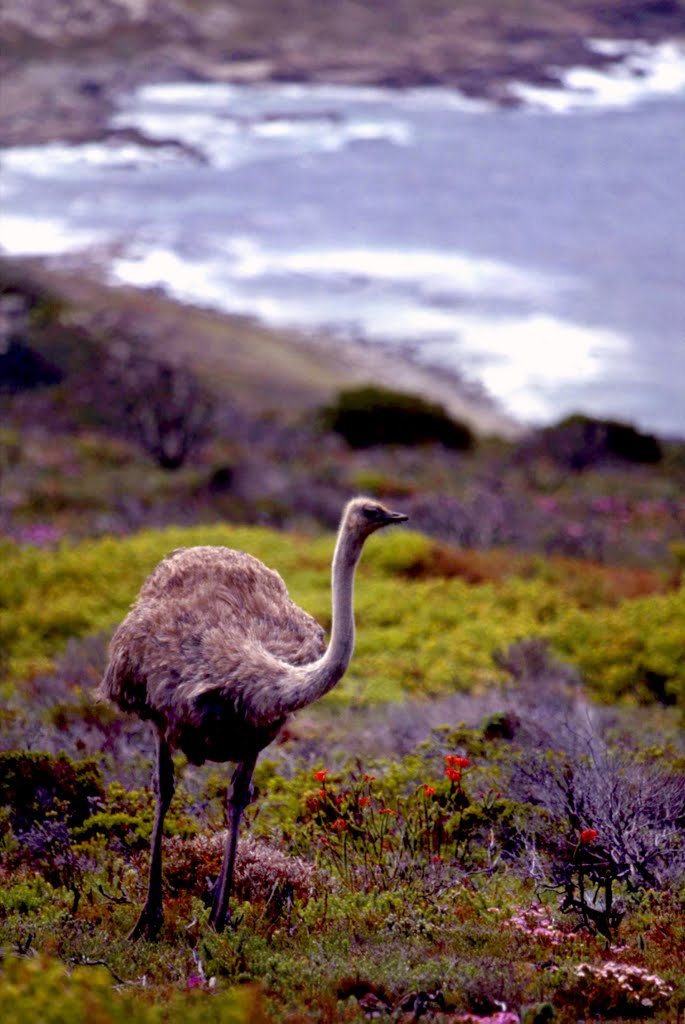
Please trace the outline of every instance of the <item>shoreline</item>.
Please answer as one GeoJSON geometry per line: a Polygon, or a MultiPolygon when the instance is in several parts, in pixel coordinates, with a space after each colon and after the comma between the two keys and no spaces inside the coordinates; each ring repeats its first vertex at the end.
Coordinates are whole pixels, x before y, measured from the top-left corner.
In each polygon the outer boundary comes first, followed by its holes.
{"type": "Polygon", "coordinates": [[[498,0],[465,0],[453,7],[406,0],[368,9],[348,0],[323,8],[313,0],[304,0],[283,10],[269,0],[238,3],[228,9],[218,0],[177,0],[170,9],[160,0],[90,0],[70,14],[68,8],[46,12],[40,0],[7,0],[0,25],[6,42],[0,60],[3,93],[0,108],[0,147],[55,142],[97,141],[112,136],[110,122],[119,96],[145,84],[194,81],[252,84],[270,82],[397,87],[440,86],[457,89],[467,97],[507,105],[518,104],[514,83],[557,87],[565,71],[576,66],[607,69],[618,58],[592,48],[589,41],[598,38],[655,43],[685,36],[685,5],[677,0],[618,0],[607,4],[578,0],[566,6],[547,0],[532,9],[515,1],[504,10],[498,0]]]}
{"type": "Polygon", "coordinates": [[[221,394],[240,394],[243,411],[251,416],[270,416],[276,408],[285,419],[305,416],[330,401],[341,388],[374,384],[415,394],[442,405],[451,416],[465,421],[476,434],[517,441],[528,429],[504,409],[479,383],[466,381],[458,372],[425,364],[409,352],[403,352],[387,344],[344,339],[318,331],[309,332],[268,327],[255,317],[226,313],[207,305],[180,301],[159,288],[143,288],[108,281],[104,266],[73,256],[58,261],[55,257],[6,257],[0,254],[0,282],[22,281],[39,294],[54,295],[64,306],[63,323],[96,337],[105,318],[108,332],[134,348],[142,335],[152,354],[188,366],[221,394]]]}

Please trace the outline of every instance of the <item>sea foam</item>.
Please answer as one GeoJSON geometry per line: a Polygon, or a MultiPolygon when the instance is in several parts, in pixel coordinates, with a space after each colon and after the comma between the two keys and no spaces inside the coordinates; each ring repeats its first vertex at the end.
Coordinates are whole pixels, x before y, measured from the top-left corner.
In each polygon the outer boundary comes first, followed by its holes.
{"type": "Polygon", "coordinates": [[[577,110],[590,109],[600,110],[625,107],[657,98],[681,94],[685,91],[685,47],[678,42],[666,42],[655,45],[640,41],[630,42],[597,39],[589,42],[589,47],[599,54],[617,60],[605,68],[575,67],[568,69],[551,69],[559,76],[560,88],[549,88],[527,83],[512,83],[508,90],[525,105],[559,114],[571,113],[577,110]]]}

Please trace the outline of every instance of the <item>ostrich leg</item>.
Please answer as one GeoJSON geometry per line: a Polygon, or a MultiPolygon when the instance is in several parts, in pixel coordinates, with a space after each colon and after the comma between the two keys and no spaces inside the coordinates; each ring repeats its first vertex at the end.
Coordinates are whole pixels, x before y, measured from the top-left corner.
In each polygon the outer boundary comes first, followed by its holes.
{"type": "Polygon", "coordinates": [[[232,886],[239,828],[244,809],[250,802],[252,795],[251,781],[255,765],[255,760],[239,763],[233,775],[228,800],[228,826],[226,843],[222,867],[213,890],[213,903],[209,921],[217,932],[221,932],[230,921],[229,902],[232,886]]]}
{"type": "Polygon", "coordinates": [[[158,935],[163,921],[162,896],[162,839],[164,818],[171,802],[175,788],[174,769],[170,748],[160,731],[157,731],[157,767],[153,783],[156,796],[156,808],[151,843],[148,890],[146,900],[137,923],[129,935],[129,940],[136,940],[142,937],[152,940],[158,935]]]}

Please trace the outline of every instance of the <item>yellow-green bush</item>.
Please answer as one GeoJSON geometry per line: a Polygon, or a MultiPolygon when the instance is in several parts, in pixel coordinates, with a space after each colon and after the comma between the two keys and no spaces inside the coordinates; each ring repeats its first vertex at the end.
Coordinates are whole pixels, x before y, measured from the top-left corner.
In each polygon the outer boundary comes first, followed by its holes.
{"type": "Polygon", "coordinates": [[[0,1019],[5,1024],[24,1024],[35,1021],[44,1024],[170,1024],[182,1021],[186,1024],[258,1024],[265,1019],[257,1005],[254,991],[246,987],[216,994],[203,989],[181,994],[170,992],[168,1000],[151,999],[138,985],[118,986],[105,966],[78,966],[71,970],[55,960],[8,957],[0,963],[0,1019]]]}
{"type": "MultiPolygon", "coordinates": [[[[395,700],[407,694],[431,695],[487,685],[497,673],[492,653],[520,639],[535,636],[548,639],[556,653],[579,667],[592,690],[602,698],[631,697],[672,701],[685,697],[685,588],[627,599],[620,592],[630,592],[630,579],[613,580],[610,570],[591,569],[585,582],[564,563],[481,556],[475,576],[464,552],[451,559],[430,540],[407,531],[397,531],[370,540],[361,562],[356,591],[358,630],[356,654],[344,682],[326,698],[332,701],[395,700]]],[[[146,532],[123,539],[103,538],[49,552],[29,547],[5,546],[5,570],[0,581],[0,642],[6,653],[10,678],[17,680],[48,666],[70,637],[111,630],[122,618],[145,577],[159,559],[175,547],[197,544],[223,544],[251,551],[283,574],[293,598],[328,627],[330,623],[330,561],[334,537],[307,538],[258,528],[219,526],[146,532]]],[[[638,593],[652,584],[642,578],[635,582],[638,593]]]]}

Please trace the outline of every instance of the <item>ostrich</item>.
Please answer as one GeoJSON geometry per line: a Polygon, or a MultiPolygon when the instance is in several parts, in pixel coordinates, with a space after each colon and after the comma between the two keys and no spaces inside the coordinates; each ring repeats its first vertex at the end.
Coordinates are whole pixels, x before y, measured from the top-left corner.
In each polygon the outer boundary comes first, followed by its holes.
{"type": "Polygon", "coordinates": [[[146,901],[129,938],[156,938],[162,924],[162,826],[174,792],[173,750],[181,750],[192,764],[202,765],[206,760],[236,763],[228,795],[228,827],[223,863],[212,893],[210,924],[220,933],[230,921],[229,907],[240,819],[252,796],[252,777],[259,752],[273,740],[288,716],[329,692],[343,676],[351,659],[354,642],[353,590],[355,569],[366,538],[379,528],[408,519],[367,498],[355,498],[346,505],[341,519],[332,564],[332,630],[327,648],[323,628],[291,600],[281,576],[247,553],[222,547],[202,546],[176,550],[161,561],[142,586],[138,598],[111,640],[108,665],[99,692],[123,709],[151,722],[155,730],[157,761],[154,782],[156,798],[146,901]]]}

